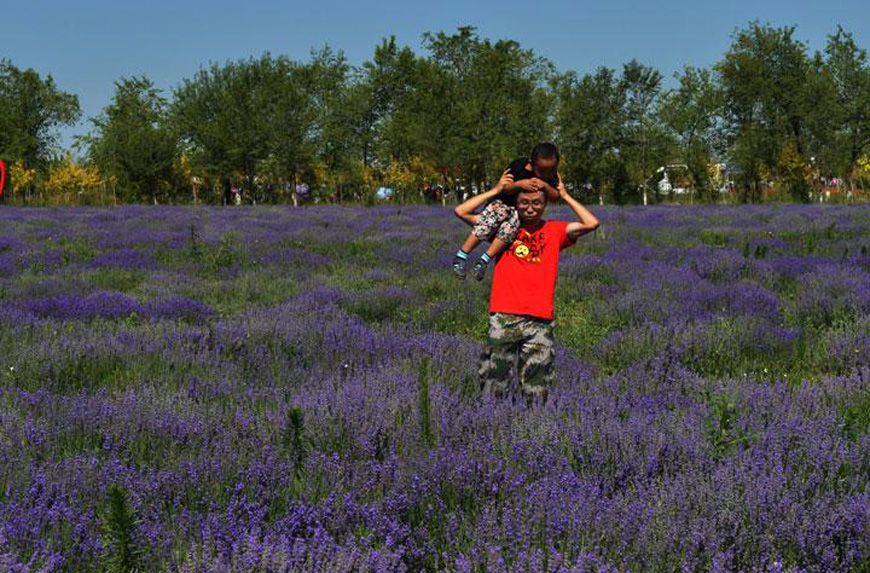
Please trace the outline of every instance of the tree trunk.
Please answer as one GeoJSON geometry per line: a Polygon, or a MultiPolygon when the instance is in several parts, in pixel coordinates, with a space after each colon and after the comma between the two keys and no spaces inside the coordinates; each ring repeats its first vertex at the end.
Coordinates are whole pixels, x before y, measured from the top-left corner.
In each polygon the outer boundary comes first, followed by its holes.
{"type": "Polygon", "coordinates": [[[222,177],[223,195],[223,205],[232,205],[232,200],[231,183],[229,177],[222,177]]]}
{"type": "Polygon", "coordinates": [[[248,191],[252,201],[252,205],[256,205],[256,196],[255,189],[254,174],[249,174],[246,178],[246,189],[242,189],[248,191]]]}

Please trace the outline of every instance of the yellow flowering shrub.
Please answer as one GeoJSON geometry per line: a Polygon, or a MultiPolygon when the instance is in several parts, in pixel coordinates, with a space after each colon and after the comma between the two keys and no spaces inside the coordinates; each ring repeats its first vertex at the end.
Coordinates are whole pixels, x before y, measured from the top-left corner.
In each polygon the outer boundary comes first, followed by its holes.
{"type": "Polygon", "coordinates": [[[384,181],[387,186],[395,189],[414,190],[421,189],[428,182],[436,181],[438,177],[438,172],[434,165],[430,162],[415,157],[406,162],[392,162],[384,173],[384,181]]]}
{"type": "Polygon", "coordinates": [[[12,190],[14,192],[19,192],[32,187],[34,182],[35,174],[35,170],[27,168],[22,160],[18,159],[9,166],[9,176],[11,180],[12,190]]]}
{"type": "Polygon", "coordinates": [[[101,183],[101,177],[96,167],[87,167],[80,164],[67,154],[60,163],[51,168],[45,187],[46,191],[52,193],[84,191],[98,187],[101,183]]]}
{"type": "Polygon", "coordinates": [[[857,179],[870,179],[870,155],[866,154],[858,160],[854,175],[857,179]]]}

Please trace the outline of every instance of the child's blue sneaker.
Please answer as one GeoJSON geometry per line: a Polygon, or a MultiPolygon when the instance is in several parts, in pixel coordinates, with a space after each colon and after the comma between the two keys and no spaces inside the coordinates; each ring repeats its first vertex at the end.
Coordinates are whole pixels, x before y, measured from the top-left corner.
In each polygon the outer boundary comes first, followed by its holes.
{"type": "Polygon", "coordinates": [[[453,260],[452,267],[454,275],[459,278],[464,279],[466,276],[467,259],[456,255],[453,260]]]}
{"type": "Polygon", "coordinates": [[[473,270],[473,275],[476,280],[482,281],[485,275],[488,266],[488,262],[482,258],[475,263],[473,270]]]}

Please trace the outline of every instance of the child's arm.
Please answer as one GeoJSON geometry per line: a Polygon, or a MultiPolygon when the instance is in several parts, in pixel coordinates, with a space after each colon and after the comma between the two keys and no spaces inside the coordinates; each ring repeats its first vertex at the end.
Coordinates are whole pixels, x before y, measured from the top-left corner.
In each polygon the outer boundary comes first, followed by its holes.
{"type": "Polygon", "coordinates": [[[506,186],[513,184],[513,177],[507,169],[502,175],[498,183],[490,190],[472,197],[456,207],[453,213],[469,225],[473,226],[477,224],[479,219],[479,215],[474,213],[476,209],[498,195],[506,186]]]}
{"type": "Polygon", "coordinates": [[[567,225],[566,232],[571,240],[575,240],[582,235],[586,234],[595,230],[599,227],[599,222],[597,218],[567,192],[567,189],[559,175],[559,193],[561,197],[568,205],[581,222],[572,222],[567,225]]]}
{"type": "MultiPolygon", "coordinates": [[[[517,187],[520,187],[524,189],[534,191],[539,190],[543,191],[547,196],[549,201],[557,201],[561,196],[560,191],[545,181],[538,178],[532,178],[525,180],[513,184],[517,187]]],[[[561,176],[559,180],[561,181],[561,176]]]]}

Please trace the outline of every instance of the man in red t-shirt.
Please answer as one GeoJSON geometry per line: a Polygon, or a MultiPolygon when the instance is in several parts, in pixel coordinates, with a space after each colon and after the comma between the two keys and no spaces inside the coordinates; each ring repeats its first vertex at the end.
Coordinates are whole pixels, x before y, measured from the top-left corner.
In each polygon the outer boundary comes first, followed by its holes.
{"type": "MultiPolygon", "coordinates": [[[[471,226],[477,223],[474,210],[511,185],[519,186],[516,205],[521,223],[519,234],[513,244],[499,257],[494,270],[491,294],[488,341],[481,357],[479,375],[483,393],[501,396],[508,394],[510,373],[515,363],[518,370],[520,389],[529,401],[544,403],[551,380],[554,352],[553,330],[554,324],[553,302],[560,251],[574,244],[578,237],[598,228],[599,222],[591,213],[570,195],[559,176],[558,195],[567,203],[579,220],[570,222],[545,220],[543,216],[547,203],[547,183],[535,177],[514,183],[509,171],[505,171],[495,188],[470,199],[455,209],[456,214],[471,226]]],[[[550,161],[554,170],[560,158],[554,145],[546,161],[550,161]]]]}

